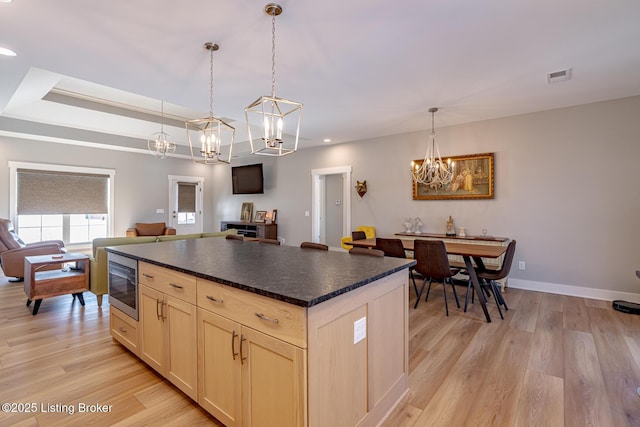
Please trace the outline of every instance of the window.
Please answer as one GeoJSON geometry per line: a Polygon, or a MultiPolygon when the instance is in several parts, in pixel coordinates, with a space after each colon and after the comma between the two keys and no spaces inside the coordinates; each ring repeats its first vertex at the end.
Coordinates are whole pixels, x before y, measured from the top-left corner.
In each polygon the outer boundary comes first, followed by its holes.
{"type": "Polygon", "coordinates": [[[112,226],[111,214],[112,208],[113,179],[115,172],[111,170],[14,162],[9,162],[11,173],[11,182],[10,203],[16,229],[19,236],[28,243],[46,240],[62,240],[68,245],[88,243],[98,237],[107,237],[112,226]]]}
{"type": "Polygon", "coordinates": [[[178,225],[195,224],[196,222],[196,199],[197,183],[189,182],[178,182],[178,225]]]}

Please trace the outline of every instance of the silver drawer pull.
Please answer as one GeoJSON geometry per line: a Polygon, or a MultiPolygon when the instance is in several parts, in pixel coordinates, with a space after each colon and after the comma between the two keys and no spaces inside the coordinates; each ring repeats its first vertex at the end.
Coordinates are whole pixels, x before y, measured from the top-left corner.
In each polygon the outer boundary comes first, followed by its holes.
{"type": "Polygon", "coordinates": [[[175,283],[169,283],[170,286],[175,288],[178,289],[183,289],[183,286],[179,285],[175,283]]]}
{"type": "Polygon", "coordinates": [[[256,316],[261,319],[277,324],[279,323],[279,320],[275,318],[272,318],[268,317],[261,313],[255,313],[256,316]]]}
{"type": "Polygon", "coordinates": [[[142,274],[142,275],[147,278],[153,279],[154,277],[155,276],[145,273],[142,274]]]}
{"type": "Polygon", "coordinates": [[[207,299],[216,303],[222,304],[223,303],[223,299],[219,299],[212,296],[207,295],[206,297],[207,299]]]}

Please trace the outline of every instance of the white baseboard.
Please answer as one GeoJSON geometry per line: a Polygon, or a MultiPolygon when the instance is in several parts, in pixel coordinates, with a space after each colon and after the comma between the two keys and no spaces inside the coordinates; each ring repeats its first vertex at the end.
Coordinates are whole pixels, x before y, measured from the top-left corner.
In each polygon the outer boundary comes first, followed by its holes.
{"type": "Polygon", "coordinates": [[[640,294],[623,292],[601,289],[582,287],[567,285],[533,281],[510,278],[508,280],[508,288],[520,289],[543,292],[594,299],[610,301],[617,300],[623,300],[640,304],[640,294]]]}

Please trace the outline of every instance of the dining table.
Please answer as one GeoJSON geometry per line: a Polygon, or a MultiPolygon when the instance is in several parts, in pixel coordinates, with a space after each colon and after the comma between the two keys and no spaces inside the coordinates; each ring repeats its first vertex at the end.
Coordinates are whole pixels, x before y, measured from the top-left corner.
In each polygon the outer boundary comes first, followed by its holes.
{"type": "MultiPolygon", "coordinates": [[[[481,269],[486,268],[481,258],[498,258],[506,252],[508,246],[482,245],[484,244],[448,242],[444,241],[447,254],[462,256],[468,273],[476,294],[479,300],[487,322],[491,323],[491,318],[486,305],[486,298],[481,289],[479,281],[476,272],[476,268],[481,269]]],[[[366,239],[356,240],[345,243],[355,247],[376,248],[376,238],[368,238],[366,239]]],[[[414,251],[414,239],[400,239],[406,251],[414,251]]]]}

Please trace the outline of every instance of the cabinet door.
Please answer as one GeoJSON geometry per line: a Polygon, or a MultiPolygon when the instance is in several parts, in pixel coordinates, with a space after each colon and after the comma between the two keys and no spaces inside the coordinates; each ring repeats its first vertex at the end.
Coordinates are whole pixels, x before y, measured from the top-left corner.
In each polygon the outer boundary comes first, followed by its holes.
{"type": "Polygon", "coordinates": [[[163,309],[163,315],[165,322],[165,337],[168,341],[166,371],[165,376],[175,385],[192,399],[197,400],[197,341],[196,337],[197,319],[195,306],[175,297],[165,295],[165,305],[163,309]]]}
{"type": "Polygon", "coordinates": [[[241,369],[239,349],[240,324],[205,310],[198,308],[198,403],[205,409],[228,427],[242,425],[241,400],[241,369]]]}
{"type": "Polygon", "coordinates": [[[160,373],[164,374],[165,364],[165,340],[163,314],[163,309],[164,295],[160,292],[144,285],[139,285],[140,319],[141,335],[140,356],[147,364],[160,373]]]}
{"type": "Polygon", "coordinates": [[[249,328],[243,326],[241,340],[242,374],[243,426],[284,427],[297,427],[306,425],[306,375],[304,367],[305,351],[297,347],[249,328]]]}

